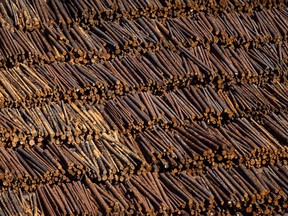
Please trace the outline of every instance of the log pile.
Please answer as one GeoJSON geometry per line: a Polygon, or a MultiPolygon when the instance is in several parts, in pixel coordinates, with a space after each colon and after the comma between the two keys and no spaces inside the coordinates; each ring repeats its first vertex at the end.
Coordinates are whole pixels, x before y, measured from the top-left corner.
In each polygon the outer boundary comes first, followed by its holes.
{"type": "Polygon", "coordinates": [[[278,46],[274,45],[252,49],[247,52],[239,47],[236,51],[230,48],[224,48],[220,49],[218,45],[213,44],[213,48],[209,51],[200,47],[188,49],[182,47],[182,54],[163,49],[153,52],[148,52],[142,56],[137,56],[129,55],[121,59],[117,58],[113,61],[107,61],[102,64],[96,63],[89,65],[84,65],[68,63],[62,63],[56,62],[49,65],[36,65],[28,67],[26,64],[21,63],[17,67],[0,69],[0,81],[1,85],[0,92],[0,107],[18,107],[21,103],[27,107],[41,106],[48,103],[62,101],[67,102],[79,100],[86,102],[103,103],[104,100],[116,98],[114,96],[129,94],[135,92],[151,92],[157,95],[162,94],[167,91],[180,88],[191,85],[212,85],[216,90],[225,88],[234,84],[243,84],[247,83],[263,85],[268,82],[276,82],[287,83],[288,75],[287,76],[288,47],[286,43],[278,46]],[[169,59],[175,60],[171,63],[169,59]]]}
{"type": "Polygon", "coordinates": [[[107,180],[120,181],[131,178],[133,174],[139,175],[150,171],[155,172],[170,172],[178,175],[182,170],[194,176],[209,169],[221,166],[227,169],[239,164],[243,164],[248,168],[253,167],[260,168],[269,164],[273,165],[288,159],[288,147],[281,145],[286,138],[286,144],[288,135],[283,126],[288,120],[287,116],[281,114],[277,115],[273,114],[264,118],[262,125],[253,120],[242,119],[230,124],[217,128],[207,125],[203,121],[198,124],[190,124],[183,127],[176,127],[170,131],[166,131],[157,126],[150,130],[139,133],[135,137],[131,136],[108,135],[105,132],[99,140],[80,139],[70,144],[64,141],[60,142],[43,141],[41,146],[36,146],[29,148],[18,147],[13,149],[7,149],[0,147],[1,168],[0,173],[1,178],[0,182],[4,190],[11,188],[21,188],[26,191],[32,191],[40,184],[54,184],[58,182],[68,182],[72,180],[81,179],[84,174],[95,181],[103,182],[107,180]],[[204,133],[208,130],[210,134],[204,133]],[[274,128],[280,129],[277,132],[274,128]]]}
{"type": "Polygon", "coordinates": [[[151,128],[154,124],[158,124],[164,128],[174,127],[186,124],[188,122],[199,121],[205,121],[210,124],[215,125],[219,125],[241,117],[253,117],[257,119],[266,114],[273,112],[279,112],[286,111],[288,105],[287,88],[286,84],[267,84],[263,87],[259,87],[255,85],[247,84],[240,86],[236,85],[232,85],[226,90],[220,90],[217,92],[210,86],[196,88],[192,86],[171,92],[162,94],[164,96],[157,96],[147,93],[130,94],[126,96],[116,98],[116,100],[110,100],[103,105],[106,118],[111,127],[116,128],[124,133],[139,131],[147,128],[151,128]]]}
{"type": "Polygon", "coordinates": [[[287,187],[288,171],[288,167],[277,163],[276,165],[258,169],[254,168],[250,169],[240,166],[227,171],[222,167],[215,169],[208,170],[207,174],[202,174],[198,176],[192,176],[184,172],[177,176],[167,173],[149,173],[139,176],[135,176],[128,181],[117,184],[112,184],[108,181],[102,184],[96,184],[86,177],[82,182],[78,181],[52,186],[45,185],[38,187],[36,191],[27,196],[23,196],[23,192],[2,192],[0,206],[3,214],[14,214],[19,213],[31,215],[40,214],[55,215],[78,214],[96,214],[103,215],[118,213],[129,215],[141,212],[148,214],[155,212],[170,214],[193,215],[206,213],[213,214],[237,214],[238,212],[244,214],[265,214],[284,213],[287,208],[287,201],[288,191],[287,187]],[[277,206],[277,211],[270,206],[277,206]]]}
{"type": "Polygon", "coordinates": [[[198,12],[204,12],[213,14],[238,11],[241,12],[250,12],[273,8],[278,8],[282,9],[288,2],[285,0],[273,0],[268,2],[256,1],[236,1],[232,0],[216,1],[217,0],[207,1],[200,0],[194,1],[190,0],[180,1],[171,0],[167,1],[159,0],[132,2],[126,0],[121,2],[108,0],[102,1],[94,0],[90,0],[83,2],[79,2],[75,0],[71,1],[62,1],[50,0],[46,1],[42,0],[36,2],[29,0],[10,2],[6,0],[0,4],[1,27],[11,28],[12,27],[29,31],[41,28],[43,24],[51,25],[55,23],[59,24],[72,25],[75,23],[98,24],[101,20],[112,21],[116,21],[121,18],[135,19],[140,17],[153,18],[180,17],[190,16],[198,12]]]}
{"type": "Polygon", "coordinates": [[[280,215],[288,212],[288,58],[288,2],[284,0],[257,1],[247,0],[196,1],[160,0],[120,1],[102,0],[69,1],[47,0],[2,0],[0,6],[0,215],[197,215],[280,215]]]}
{"type": "Polygon", "coordinates": [[[59,142],[64,141],[68,144],[74,142],[78,143],[83,139],[99,138],[104,133],[111,133],[115,130],[119,131],[124,134],[134,134],[145,129],[151,128],[157,124],[162,128],[167,129],[191,123],[195,121],[203,121],[212,125],[218,126],[242,117],[252,117],[257,121],[267,114],[283,112],[286,112],[288,104],[287,85],[279,83],[272,84],[265,84],[262,88],[252,84],[246,84],[241,86],[231,85],[228,89],[216,91],[210,86],[204,87],[202,86],[198,87],[192,86],[166,93],[161,96],[157,96],[147,92],[129,94],[123,97],[119,96],[114,100],[109,100],[101,105],[96,105],[79,102],[64,103],[63,101],[57,103],[53,102],[46,104],[41,107],[35,107],[29,108],[22,106],[13,109],[5,108],[0,110],[0,128],[1,142],[6,146],[15,147],[19,145],[32,146],[36,144],[40,144],[44,141],[52,141],[59,142]]]}
{"type": "MultiPolygon", "coordinates": [[[[0,57],[0,65],[10,67],[23,63],[28,64],[38,64],[68,61],[75,63],[86,64],[90,64],[125,56],[128,54],[138,55],[163,48],[172,51],[182,51],[182,47],[191,48],[199,46],[209,50],[213,47],[218,54],[222,56],[225,55],[216,44],[234,49],[240,47],[246,50],[256,48],[260,48],[265,44],[271,43],[277,47],[287,43],[287,29],[288,27],[286,22],[287,10],[273,8],[250,13],[238,12],[224,13],[218,16],[201,12],[195,17],[182,17],[176,18],[169,16],[163,20],[150,18],[140,17],[132,21],[126,18],[122,18],[114,22],[102,20],[97,26],[95,22],[91,24],[79,24],[74,22],[70,25],[60,24],[56,24],[50,25],[46,23],[41,24],[41,28],[33,30],[32,32],[12,27],[8,28],[4,27],[0,28],[0,34],[3,39],[1,42],[0,57]]],[[[282,48],[276,48],[279,57],[282,48]]]]}

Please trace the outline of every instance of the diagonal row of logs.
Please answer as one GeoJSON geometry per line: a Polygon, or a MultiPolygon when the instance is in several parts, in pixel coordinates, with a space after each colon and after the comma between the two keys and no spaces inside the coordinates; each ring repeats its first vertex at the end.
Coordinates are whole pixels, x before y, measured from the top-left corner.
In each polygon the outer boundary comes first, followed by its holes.
{"type": "Polygon", "coordinates": [[[79,136],[87,138],[94,137],[99,137],[103,133],[108,133],[112,130],[117,130],[126,134],[140,131],[145,128],[150,128],[156,123],[160,125],[164,128],[168,128],[172,126],[179,126],[195,120],[199,121],[203,120],[212,125],[220,125],[235,118],[244,116],[248,117],[253,116],[257,118],[262,115],[286,110],[288,105],[287,90],[287,84],[275,83],[277,84],[266,84],[262,87],[252,84],[248,84],[240,86],[234,85],[230,86],[227,90],[221,90],[217,91],[210,86],[205,87],[201,86],[198,87],[192,86],[179,90],[164,94],[163,96],[157,96],[148,92],[144,92],[126,95],[122,97],[118,96],[115,100],[110,100],[101,105],[78,102],[52,102],[41,107],[35,107],[29,108],[25,106],[21,106],[18,108],[5,108],[0,110],[0,132],[1,142],[5,145],[14,147],[18,145],[27,145],[29,146],[40,143],[44,140],[66,140],[69,144],[79,136]]]}
{"type": "Polygon", "coordinates": [[[117,58],[113,61],[106,61],[102,64],[96,63],[89,65],[82,65],[70,63],[54,63],[50,65],[36,65],[28,67],[26,64],[21,64],[17,67],[7,69],[0,69],[0,105],[2,108],[7,107],[17,107],[20,105],[24,105],[28,107],[41,106],[47,103],[52,102],[63,101],[67,102],[79,100],[83,101],[100,103],[104,100],[114,98],[118,95],[123,95],[135,92],[151,92],[154,94],[163,94],[163,92],[175,89],[182,88],[191,84],[212,84],[218,90],[233,84],[242,84],[246,83],[263,84],[273,81],[287,82],[287,73],[288,49],[287,42],[281,45],[266,45],[260,48],[254,48],[248,51],[241,49],[234,50],[213,44],[210,52],[202,47],[197,47],[189,49],[182,47],[183,53],[179,54],[168,50],[162,49],[155,52],[148,52],[143,56],[137,56],[129,55],[121,59],[117,58]]]}
{"type": "Polygon", "coordinates": [[[266,8],[282,8],[288,4],[287,0],[259,1],[236,1],[232,0],[224,1],[194,1],[190,0],[180,1],[174,1],[153,0],[145,1],[143,0],[135,2],[127,1],[109,1],[92,0],[81,2],[75,0],[71,1],[67,1],[47,0],[49,1],[40,0],[35,2],[30,0],[16,1],[11,2],[7,0],[0,3],[0,24],[2,28],[16,28],[30,31],[35,29],[39,29],[42,25],[55,23],[59,24],[70,25],[71,23],[92,24],[101,22],[101,20],[111,21],[115,22],[121,18],[135,19],[140,17],[157,18],[193,16],[195,12],[216,13],[221,13],[237,11],[241,11],[247,13],[254,11],[260,11],[266,8]]]}
{"type": "Polygon", "coordinates": [[[112,184],[108,181],[100,184],[96,184],[86,177],[81,181],[52,186],[46,185],[38,187],[35,193],[31,193],[27,195],[21,191],[17,192],[10,191],[1,193],[0,205],[2,214],[11,215],[18,213],[25,215],[47,214],[51,215],[92,214],[102,215],[121,213],[127,215],[132,215],[137,213],[150,214],[179,214],[183,215],[216,214],[234,215],[239,211],[244,214],[255,213],[267,215],[271,215],[274,213],[283,213],[287,210],[288,182],[288,167],[278,164],[276,165],[258,169],[247,169],[243,166],[235,167],[228,171],[221,167],[209,170],[205,175],[192,176],[184,172],[177,176],[166,173],[159,174],[152,172],[139,176],[134,176],[130,180],[123,183],[116,184],[112,184]]]}
{"type": "Polygon", "coordinates": [[[33,191],[38,185],[47,184],[52,184],[80,179],[86,175],[94,181],[123,181],[131,178],[132,174],[142,174],[149,171],[178,173],[184,170],[193,175],[206,172],[208,168],[221,166],[227,170],[234,165],[243,164],[247,167],[259,167],[281,163],[287,163],[288,150],[287,145],[288,131],[287,127],[288,117],[287,112],[278,114],[272,113],[261,118],[258,123],[252,118],[240,118],[231,123],[216,128],[201,121],[174,127],[167,131],[157,125],[150,129],[137,133],[134,137],[130,135],[124,136],[119,134],[115,131],[104,133],[98,139],[93,137],[84,137],[88,134],[74,135],[75,140],[61,141],[57,140],[49,141],[45,140],[37,145],[30,146],[21,146],[10,150],[0,146],[0,184],[4,190],[11,188],[16,190],[20,188],[26,191],[33,191]]]}
{"type": "Polygon", "coordinates": [[[266,84],[263,88],[253,84],[237,85],[232,85],[226,90],[215,91],[211,86],[203,87],[204,86],[196,87],[192,86],[179,90],[164,94],[163,96],[156,96],[149,93],[138,93],[126,95],[122,97],[118,97],[114,100],[107,101],[102,105],[100,105],[100,111],[105,117],[110,127],[118,130],[125,134],[153,127],[154,124],[158,124],[165,128],[172,126],[178,126],[196,120],[203,120],[208,123],[216,126],[240,117],[257,117],[274,112],[286,111],[288,103],[287,92],[287,84],[278,84],[266,84]]]}
{"type": "Polygon", "coordinates": [[[284,142],[287,142],[287,128],[283,125],[287,124],[287,114],[272,114],[263,118],[264,123],[259,124],[253,119],[242,118],[232,123],[216,128],[203,122],[187,124],[185,126],[177,127],[166,131],[158,126],[148,130],[136,134],[134,146],[138,146],[136,152],[141,152],[141,155],[145,156],[147,162],[152,165],[153,171],[169,170],[173,173],[188,169],[191,174],[193,174],[204,171],[211,167],[216,167],[220,164],[227,169],[236,164],[244,164],[248,167],[259,167],[282,161],[284,164],[287,157],[287,147],[284,142]]]}
{"type": "Polygon", "coordinates": [[[31,148],[24,148],[20,147],[10,150],[0,147],[0,156],[1,160],[0,169],[0,180],[1,190],[11,189],[16,190],[20,188],[24,191],[33,191],[40,185],[48,185],[79,180],[85,175],[89,176],[94,181],[106,181],[104,180],[122,181],[131,177],[134,172],[140,174],[150,170],[149,166],[146,161],[128,148],[127,141],[122,139],[113,141],[114,137],[107,135],[100,140],[82,140],[81,143],[74,143],[70,146],[65,142],[60,145],[52,142],[43,142],[43,146],[35,146],[31,148]]]}
{"type": "Polygon", "coordinates": [[[113,22],[103,21],[101,26],[80,26],[74,23],[71,27],[54,24],[51,28],[46,25],[41,29],[30,32],[15,29],[9,30],[0,27],[1,42],[0,57],[0,66],[4,66],[13,67],[19,63],[32,64],[36,64],[51,63],[55,61],[67,61],[85,64],[102,61],[124,56],[128,53],[136,55],[143,54],[149,51],[157,50],[161,46],[170,50],[179,51],[180,44],[186,48],[199,46],[201,45],[209,50],[213,43],[233,47],[242,47],[246,49],[260,47],[266,43],[280,44],[287,41],[287,10],[270,9],[260,12],[256,12],[252,14],[234,13],[225,14],[221,16],[206,15],[203,13],[199,13],[197,18],[173,18],[162,21],[152,19],[140,18],[133,21],[126,19],[121,19],[119,23],[113,22]]]}

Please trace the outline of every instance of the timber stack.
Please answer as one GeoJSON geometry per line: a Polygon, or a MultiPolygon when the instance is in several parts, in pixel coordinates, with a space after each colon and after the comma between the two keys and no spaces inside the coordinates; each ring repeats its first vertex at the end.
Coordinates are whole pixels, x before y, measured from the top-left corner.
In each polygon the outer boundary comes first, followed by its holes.
{"type": "Polygon", "coordinates": [[[2,0],[0,6],[0,215],[194,215],[283,215],[288,212],[288,0],[253,1],[249,0],[167,0],[142,0],[138,1],[118,0],[10,0],[2,0]]]}

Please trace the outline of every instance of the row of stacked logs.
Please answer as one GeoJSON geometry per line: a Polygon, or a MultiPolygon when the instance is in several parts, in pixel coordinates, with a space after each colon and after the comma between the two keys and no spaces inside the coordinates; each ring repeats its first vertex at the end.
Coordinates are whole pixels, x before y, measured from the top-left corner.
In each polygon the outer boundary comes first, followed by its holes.
{"type": "Polygon", "coordinates": [[[34,191],[39,185],[73,181],[81,179],[85,175],[95,181],[102,182],[106,180],[117,182],[130,179],[133,174],[140,175],[150,171],[160,173],[165,172],[175,174],[185,171],[192,175],[198,175],[206,172],[211,168],[216,168],[221,165],[226,170],[241,164],[248,168],[257,168],[278,163],[287,164],[288,152],[287,144],[288,136],[288,131],[286,127],[288,120],[287,113],[275,115],[274,113],[261,119],[261,123],[257,123],[254,119],[243,118],[216,128],[203,122],[193,123],[175,127],[167,131],[156,125],[149,129],[138,133],[134,136],[130,135],[124,136],[119,134],[115,131],[104,133],[97,139],[92,137],[84,139],[85,134],[77,137],[70,143],[66,141],[42,141],[38,145],[30,146],[21,146],[10,149],[0,148],[0,184],[3,190],[12,189],[17,190],[21,188],[25,191],[34,191]]]}
{"type": "Polygon", "coordinates": [[[46,103],[62,101],[67,102],[79,100],[83,101],[101,103],[107,99],[115,98],[115,96],[137,92],[150,92],[158,95],[170,90],[181,88],[190,85],[205,85],[209,84],[216,87],[214,89],[221,89],[234,84],[243,84],[247,83],[260,84],[279,81],[287,84],[288,71],[286,62],[288,61],[288,47],[286,42],[280,45],[270,45],[252,49],[248,51],[241,49],[234,50],[230,48],[226,48],[213,44],[211,52],[201,47],[202,46],[189,49],[182,47],[182,54],[167,50],[161,49],[155,52],[148,52],[142,56],[137,56],[129,55],[121,59],[117,58],[112,61],[106,61],[103,63],[96,63],[89,65],[84,65],[69,63],[62,63],[56,62],[49,65],[41,65],[28,66],[24,64],[8,69],[0,69],[0,107],[17,107],[22,104],[28,107],[35,106],[41,106],[46,103]]]}
{"type": "Polygon", "coordinates": [[[226,122],[240,117],[250,117],[254,116],[256,119],[261,116],[273,112],[286,111],[288,103],[287,92],[287,84],[266,84],[265,87],[259,87],[255,85],[248,84],[240,86],[236,85],[232,85],[229,89],[216,92],[211,86],[196,88],[193,86],[167,93],[162,96],[156,96],[149,93],[139,93],[131,94],[122,97],[118,97],[114,100],[109,100],[99,107],[104,108],[104,112],[100,111],[105,117],[110,127],[126,133],[137,131],[153,127],[156,123],[160,125],[164,128],[183,125],[188,122],[203,120],[212,125],[220,125],[226,122]]]}
{"type": "Polygon", "coordinates": [[[117,130],[125,134],[132,133],[145,129],[150,128],[157,124],[163,128],[167,128],[179,126],[196,121],[204,121],[210,124],[218,126],[231,121],[240,117],[253,117],[257,120],[266,114],[281,112],[286,110],[288,105],[287,88],[287,84],[275,83],[277,84],[265,84],[262,88],[252,84],[246,84],[241,86],[233,85],[229,88],[225,90],[216,91],[211,86],[203,87],[190,86],[186,88],[168,93],[158,96],[145,92],[130,94],[107,101],[101,105],[78,102],[72,102],[66,103],[62,102],[46,104],[41,107],[35,107],[29,108],[25,106],[21,106],[18,108],[5,108],[0,111],[0,133],[1,137],[0,141],[6,145],[14,147],[18,145],[23,145],[32,146],[40,143],[44,140],[62,140],[71,143],[79,137],[83,137],[89,139],[92,137],[98,138],[102,133],[108,133],[113,130],[117,130]]]}
{"type": "MultiPolygon", "coordinates": [[[[67,61],[84,64],[113,59],[117,56],[122,57],[130,53],[135,55],[144,54],[149,51],[153,51],[158,50],[161,46],[169,50],[181,52],[181,45],[187,48],[201,46],[208,50],[212,47],[218,52],[219,48],[213,46],[214,43],[227,47],[236,48],[242,47],[244,49],[256,48],[268,43],[278,44],[280,48],[282,43],[287,42],[287,10],[279,10],[274,8],[250,14],[242,13],[230,13],[219,16],[214,16],[210,14],[199,13],[199,17],[193,18],[168,18],[162,21],[155,19],[147,19],[142,17],[132,21],[128,19],[121,19],[119,23],[106,21],[102,21],[100,26],[80,25],[74,24],[68,27],[64,25],[53,24],[52,26],[44,25],[42,29],[37,29],[31,32],[15,29],[0,28],[0,34],[3,39],[1,42],[0,57],[1,66],[14,67],[18,62],[28,64],[37,64],[50,63],[55,61],[67,61]]],[[[280,56],[281,48],[275,49],[280,56]]]]}
{"type": "Polygon", "coordinates": [[[288,167],[278,164],[276,165],[258,169],[247,169],[241,165],[228,171],[221,167],[209,170],[206,174],[195,176],[182,172],[177,176],[166,173],[149,173],[139,176],[133,176],[130,180],[123,183],[116,184],[112,184],[108,181],[100,184],[94,184],[87,176],[82,182],[78,181],[52,186],[46,185],[37,187],[36,193],[32,193],[28,196],[23,196],[22,192],[15,193],[11,191],[1,193],[0,205],[2,214],[11,215],[17,214],[26,215],[36,215],[40,214],[55,215],[89,214],[106,215],[115,213],[129,215],[140,213],[154,215],[161,214],[198,215],[196,214],[221,215],[233,215],[239,212],[244,215],[251,213],[258,214],[267,214],[284,213],[287,208],[288,185],[288,167]]]}
{"type": "Polygon", "coordinates": [[[44,24],[51,24],[55,23],[69,25],[75,23],[83,23],[92,24],[97,23],[102,20],[111,21],[116,21],[121,18],[135,19],[141,17],[153,18],[180,17],[195,15],[195,12],[199,12],[203,11],[207,13],[222,13],[234,11],[250,12],[262,10],[265,8],[282,8],[288,5],[287,0],[258,1],[247,1],[223,0],[219,1],[215,0],[209,1],[194,1],[190,0],[180,1],[168,0],[170,1],[158,0],[141,1],[133,2],[129,1],[91,0],[83,2],[80,2],[76,0],[71,1],[67,1],[47,0],[49,1],[40,0],[35,2],[30,0],[16,1],[11,2],[6,0],[0,3],[0,19],[1,27],[13,27],[30,31],[40,28],[44,24]]]}

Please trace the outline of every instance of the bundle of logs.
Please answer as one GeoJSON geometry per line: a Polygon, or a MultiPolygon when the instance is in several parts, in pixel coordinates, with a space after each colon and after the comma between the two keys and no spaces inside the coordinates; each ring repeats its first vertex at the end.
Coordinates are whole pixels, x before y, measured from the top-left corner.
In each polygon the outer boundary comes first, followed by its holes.
{"type": "MultiPolygon", "coordinates": [[[[281,49],[287,49],[287,32],[288,26],[286,20],[288,14],[286,9],[271,9],[252,13],[252,14],[233,12],[219,16],[203,13],[199,13],[196,18],[187,17],[181,17],[177,18],[169,17],[165,20],[161,20],[143,17],[132,20],[122,18],[117,22],[105,21],[101,21],[101,25],[81,25],[74,23],[69,26],[62,24],[54,24],[50,26],[43,23],[42,28],[27,32],[21,29],[14,29],[0,28],[1,41],[0,58],[1,65],[12,67],[19,63],[32,64],[36,64],[51,63],[55,61],[67,61],[84,64],[100,62],[118,57],[120,58],[129,54],[138,55],[157,50],[162,47],[171,51],[184,52],[182,47],[191,48],[200,46],[203,49],[212,50],[222,57],[226,56],[216,44],[233,49],[241,47],[246,50],[256,48],[261,48],[264,43],[271,43],[275,45],[274,51],[279,58],[283,55],[281,49]]],[[[193,58],[200,58],[196,54],[193,58]]],[[[256,64],[261,64],[255,59],[256,64]]],[[[227,59],[223,61],[227,64],[227,59]]],[[[255,51],[251,54],[255,55],[255,51]]]]}
{"type": "Polygon", "coordinates": [[[261,119],[261,123],[257,123],[254,119],[243,118],[218,128],[208,125],[204,121],[191,123],[184,126],[176,126],[172,129],[166,131],[158,125],[154,125],[151,129],[147,129],[134,135],[122,136],[116,131],[110,131],[110,135],[104,131],[98,139],[84,135],[79,135],[73,140],[51,141],[43,140],[37,145],[30,147],[21,146],[10,149],[0,148],[0,184],[3,190],[10,188],[17,189],[21,188],[25,191],[34,191],[38,185],[47,184],[54,184],[58,182],[68,182],[80,179],[85,175],[95,181],[113,180],[121,182],[131,178],[133,174],[140,175],[150,171],[155,172],[167,172],[178,175],[182,170],[194,176],[205,172],[211,168],[216,168],[221,165],[225,170],[240,164],[244,165],[248,168],[254,167],[259,168],[268,164],[273,165],[282,161],[287,161],[288,155],[288,147],[282,144],[287,144],[288,132],[286,126],[288,122],[287,114],[273,114],[266,116],[261,119]]]}
{"type": "Polygon", "coordinates": [[[197,88],[192,86],[164,94],[163,96],[156,96],[149,93],[143,93],[131,94],[122,97],[118,97],[114,100],[109,100],[99,107],[104,107],[104,112],[100,111],[103,115],[106,111],[105,117],[108,123],[112,128],[117,129],[125,133],[135,132],[147,128],[151,128],[155,124],[159,124],[161,127],[166,128],[184,125],[188,122],[192,122],[196,120],[202,120],[213,125],[220,125],[231,120],[243,117],[253,117],[257,119],[266,114],[273,112],[279,112],[287,110],[288,103],[287,86],[279,83],[277,84],[267,84],[263,87],[259,87],[255,85],[247,84],[242,86],[234,85],[230,86],[227,90],[222,90],[217,92],[210,86],[197,88]]]}
{"type": "Polygon", "coordinates": [[[158,95],[164,92],[184,87],[190,85],[210,85],[215,86],[215,89],[222,89],[234,84],[241,84],[250,83],[263,85],[268,82],[275,82],[280,81],[287,84],[288,72],[287,74],[288,46],[284,43],[278,46],[271,45],[253,49],[247,52],[242,49],[234,50],[230,48],[226,48],[213,44],[211,51],[198,47],[192,48],[189,50],[183,47],[183,53],[181,54],[163,49],[155,52],[148,52],[143,56],[137,56],[129,55],[121,59],[117,58],[113,61],[107,61],[102,64],[96,63],[89,65],[84,65],[69,63],[62,63],[56,62],[49,65],[36,65],[28,67],[26,64],[21,63],[18,67],[0,69],[0,107],[17,107],[22,104],[28,107],[33,106],[41,106],[46,103],[62,101],[68,102],[78,100],[90,102],[103,103],[103,100],[114,98],[118,95],[129,94],[135,92],[151,92],[158,95]]]}
{"type": "Polygon", "coordinates": [[[44,0],[35,1],[31,0],[15,1],[10,1],[6,0],[0,3],[0,21],[1,27],[13,27],[30,31],[41,28],[42,25],[50,25],[54,23],[60,24],[71,25],[75,23],[88,24],[101,23],[102,20],[111,21],[116,21],[122,18],[135,19],[141,17],[152,18],[181,17],[197,15],[197,12],[204,12],[214,14],[237,11],[248,12],[263,10],[265,8],[282,8],[288,4],[287,0],[254,1],[248,0],[223,0],[219,1],[215,0],[208,1],[198,0],[193,0],[177,1],[171,0],[167,1],[161,0],[155,0],[131,2],[126,0],[122,1],[113,1],[107,0],[103,1],[97,0],[89,0],[82,2],[75,0],[70,1],[44,0]]]}
{"type": "Polygon", "coordinates": [[[143,0],[137,1],[87,0],[83,1],[35,0],[2,0],[0,6],[0,215],[180,215],[274,215],[288,213],[288,82],[288,0],[255,1],[249,0],[182,0],[143,0]]]}
{"type": "Polygon", "coordinates": [[[278,113],[282,111],[286,113],[288,104],[287,88],[286,84],[277,83],[275,84],[266,84],[262,88],[252,84],[246,84],[242,86],[232,85],[227,90],[223,90],[216,92],[211,86],[203,87],[198,87],[192,86],[158,96],[145,92],[130,94],[123,97],[119,96],[114,100],[110,100],[101,105],[97,105],[79,102],[76,103],[72,102],[66,103],[62,102],[46,104],[40,107],[27,108],[25,105],[18,108],[5,108],[0,110],[0,141],[6,146],[10,146],[14,147],[20,145],[32,146],[47,140],[59,142],[64,141],[68,143],[79,142],[78,136],[85,139],[98,138],[104,133],[109,133],[113,130],[117,130],[124,134],[135,133],[142,130],[151,128],[156,124],[165,129],[181,126],[196,121],[203,121],[209,124],[218,126],[242,117],[252,117],[256,120],[261,119],[265,114],[278,113]]]}
{"type": "Polygon", "coordinates": [[[288,167],[278,164],[258,169],[254,168],[250,169],[240,166],[227,171],[221,166],[216,169],[209,169],[206,174],[195,176],[182,172],[176,176],[169,173],[149,173],[139,176],[134,176],[128,181],[114,185],[107,181],[100,184],[94,184],[87,176],[82,182],[78,181],[52,186],[46,185],[37,187],[36,192],[24,197],[21,191],[15,193],[11,191],[1,193],[0,205],[2,214],[12,215],[17,214],[26,215],[32,215],[45,214],[49,215],[94,214],[104,215],[116,213],[121,213],[127,215],[131,215],[138,212],[142,212],[146,214],[151,214],[155,213],[168,214],[194,215],[206,213],[211,214],[236,214],[240,212],[245,215],[252,212],[255,214],[267,214],[271,215],[277,212],[284,213],[287,208],[288,185],[288,167]],[[271,207],[271,202],[277,209],[277,211],[271,207]]]}

